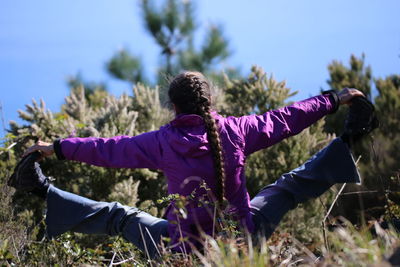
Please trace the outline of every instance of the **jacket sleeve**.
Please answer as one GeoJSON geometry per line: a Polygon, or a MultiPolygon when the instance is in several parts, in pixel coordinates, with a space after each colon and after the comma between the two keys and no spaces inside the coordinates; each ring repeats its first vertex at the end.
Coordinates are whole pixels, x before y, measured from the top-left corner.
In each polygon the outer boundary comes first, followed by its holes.
{"type": "Polygon", "coordinates": [[[87,163],[96,166],[118,168],[144,168],[161,169],[160,164],[162,155],[162,151],[158,137],[160,131],[154,131],[132,137],[128,136],[120,136],[109,138],[96,138],[92,137],[86,138],[69,138],[56,141],[54,144],[56,154],[59,159],[67,159],[87,163]]]}
{"type": "Polygon", "coordinates": [[[297,134],[329,113],[336,110],[335,109],[338,103],[328,94],[324,94],[310,98],[276,110],[269,111],[261,115],[252,115],[244,116],[239,118],[239,127],[243,137],[244,143],[244,153],[247,155],[275,144],[287,137],[292,136],[297,134]]]}

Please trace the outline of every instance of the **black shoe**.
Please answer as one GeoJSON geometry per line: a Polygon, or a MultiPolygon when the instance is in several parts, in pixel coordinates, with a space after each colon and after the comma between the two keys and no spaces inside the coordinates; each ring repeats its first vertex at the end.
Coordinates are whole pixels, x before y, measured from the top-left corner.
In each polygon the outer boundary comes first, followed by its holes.
{"type": "Polygon", "coordinates": [[[379,127],[379,122],[375,114],[375,109],[373,105],[367,98],[363,97],[356,97],[352,99],[347,116],[345,122],[345,126],[344,133],[342,136],[343,139],[352,142],[352,143],[358,141],[362,137],[370,133],[374,129],[379,127]]]}
{"type": "Polygon", "coordinates": [[[14,170],[14,172],[11,176],[8,181],[8,185],[15,188],[16,190],[23,191],[31,192],[31,191],[44,189],[48,187],[50,181],[48,177],[44,176],[41,170],[39,163],[37,162],[41,156],[41,152],[34,152],[24,157],[17,165],[14,170]]]}

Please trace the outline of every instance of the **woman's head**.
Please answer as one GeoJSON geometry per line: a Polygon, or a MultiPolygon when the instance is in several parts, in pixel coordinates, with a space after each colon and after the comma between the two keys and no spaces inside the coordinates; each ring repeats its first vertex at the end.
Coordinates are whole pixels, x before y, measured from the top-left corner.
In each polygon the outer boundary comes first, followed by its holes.
{"type": "Polygon", "coordinates": [[[210,84],[204,76],[204,75],[199,72],[186,71],[174,77],[170,84],[168,93],[170,100],[175,106],[178,113],[182,113],[195,114],[201,115],[203,109],[207,109],[209,110],[211,106],[210,84]]]}
{"type": "Polygon", "coordinates": [[[219,135],[217,124],[211,113],[211,105],[210,84],[202,73],[187,71],[178,75],[171,81],[168,92],[170,100],[175,106],[177,113],[198,114],[204,119],[208,139],[210,146],[214,164],[216,180],[216,196],[220,203],[223,201],[225,177],[223,153],[222,147],[219,135]]]}

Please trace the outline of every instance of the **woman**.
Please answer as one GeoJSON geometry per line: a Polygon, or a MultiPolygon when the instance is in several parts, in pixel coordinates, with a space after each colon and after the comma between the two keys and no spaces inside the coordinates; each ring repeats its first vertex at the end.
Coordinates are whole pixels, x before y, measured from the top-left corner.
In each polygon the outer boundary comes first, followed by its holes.
{"type": "MultiPolygon", "coordinates": [[[[32,191],[47,200],[47,233],[51,238],[70,230],[85,233],[105,233],[111,235],[119,234],[153,257],[162,237],[170,237],[172,250],[186,252],[195,247],[201,247],[201,233],[212,235],[216,228],[215,211],[222,208],[224,214],[235,219],[244,230],[254,234],[261,233],[268,237],[273,231],[285,213],[307,199],[319,196],[335,183],[350,182],[359,182],[358,174],[346,142],[371,130],[371,122],[365,120],[365,112],[351,112],[344,137],[336,139],[302,166],[284,175],[273,184],[266,187],[251,201],[247,191],[244,171],[246,157],[254,152],[263,149],[300,132],[324,116],[335,111],[340,104],[348,104],[357,97],[364,97],[357,89],[344,89],[337,94],[333,92],[313,97],[286,107],[259,115],[225,118],[211,110],[210,84],[202,74],[197,72],[183,72],[173,79],[169,87],[169,96],[176,113],[176,118],[158,130],[132,137],[122,136],[107,138],[68,138],[56,141],[52,144],[40,142],[28,149],[10,180],[10,185],[20,190],[32,191]],[[186,197],[184,213],[172,202],[166,212],[166,220],[154,217],[142,211],[116,203],[97,202],[61,190],[49,184],[48,179],[41,173],[37,160],[42,156],[51,156],[54,152],[59,159],[75,160],[98,166],[120,168],[149,168],[162,170],[167,178],[168,194],[179,194],[186,197]],[[365,121],[360,129],[359,121],[365,121]]],[[[353,110],[366,109],[372,115],[373,107],[364,100],[353,106],[353,110]]]]}

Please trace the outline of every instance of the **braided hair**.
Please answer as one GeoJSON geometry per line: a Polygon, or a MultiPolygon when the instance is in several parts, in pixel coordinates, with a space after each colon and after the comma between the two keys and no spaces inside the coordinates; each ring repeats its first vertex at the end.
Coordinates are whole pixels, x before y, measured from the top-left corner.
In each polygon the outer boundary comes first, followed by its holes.
{"type": "Polygon", "coordinates": [[[204,120],[207,133],[207,136],[211,149],[215,171],[216,181],[216,196],[220,204],[222,204],[224,195],[224,187],[225,179],[224,162],[221,143],[215,119],[211,115],[211,104],[210,85],[204,75],[198,72],[186,71],[176,76],[170,83],[168,92],[170,100],[178,109],[181,113],[195,114],[200,115],[204,120]]]}

